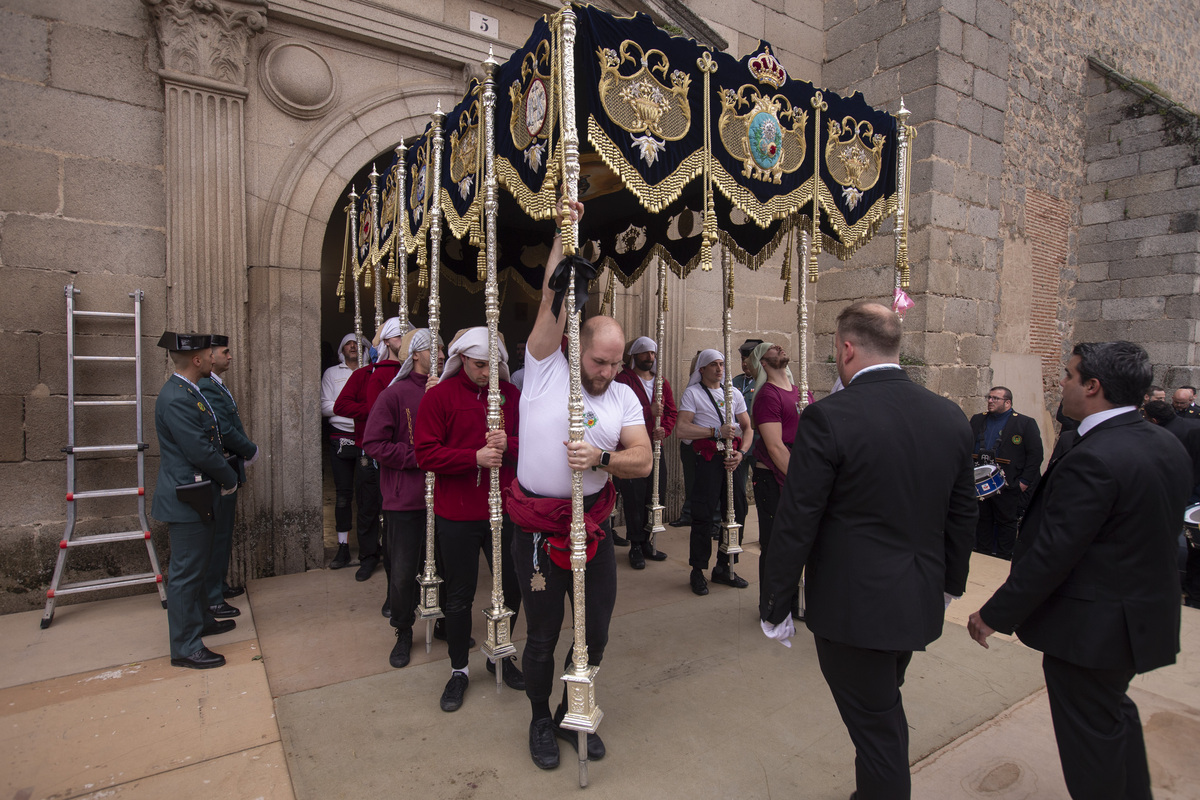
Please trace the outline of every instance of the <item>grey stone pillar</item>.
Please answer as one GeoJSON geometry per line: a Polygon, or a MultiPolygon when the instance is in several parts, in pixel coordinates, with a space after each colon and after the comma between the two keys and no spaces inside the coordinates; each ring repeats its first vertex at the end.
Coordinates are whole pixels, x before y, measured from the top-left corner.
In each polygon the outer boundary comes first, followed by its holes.
{"type": "MultiPolygon", "coordinates": [[[[155,18],[163,67],[159,72],[165,89],[165,164],[167,239],[167,326],[174,330],[227,334],[236,360],[227,380],[242,406],[247,432],[269,454],[270,430],[256,430],[247,408],[253,406],[251,369],[255,361],[249,347],[247,312],[248,297],[243,104],[249,93],[245,85],[250,39],[266,27],[267,0],[143,0],[155,18]]],[[[232,570],[238,580],[276,571],[271,536],[245,536],[247,529],[263,527],[256,521],[271,517],[272,460],[268,455],[251,469],[251,480],[242,492],[232,570]]]]}

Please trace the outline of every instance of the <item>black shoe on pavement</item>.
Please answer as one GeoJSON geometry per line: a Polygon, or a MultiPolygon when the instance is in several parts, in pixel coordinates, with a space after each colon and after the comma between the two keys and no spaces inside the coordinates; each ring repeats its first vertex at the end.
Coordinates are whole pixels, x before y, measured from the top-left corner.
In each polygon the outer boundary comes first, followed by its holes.
{"type": "Polygon", "coordinates": [[[469,681],[468,676],[460,672],[453,672],[444,690],[440,700],[440,707],[445,712],[453,712],[461,708],[469,681]]]}
{"type": "Polygon", "coordinates": [[[667,555],[661,551],[657,550],[653,545],[648,542],[643,542],[641,546],[643,556],[646,560],[660,562],[667,559],[667,555]]]}
{"type": "Polygon", "coordinates": [[[372,557],[368,557],[360,560],[360,565],[355,575],[356,581],[363,582],[369,579],[372,575],[379,562],[378,556],[372,557]]]}
{"type": "Polygon", "coordinates": [[[389,656],[389,663],[394,668],[402,668],[408,665],[410,661],[413,633],[411,627],[403,629],[399,628],[395,629],[396,637],[396,642],[389,656]]]}
{"type": "MultiPolygon", "coordinates": [[[[597,733],[587,733],[587,758],[591,761],[597,761],[603,759],[606,753],[605,745],[597,733]]],[[[560,708],[560,713],[555,717],[554,728],[555,735],[567,741],[578,753],[578,731],[562,728],[560,724],[562,715],[560,708]]]]}
{"type": "Polygon", "coordinates": [[[228,587],[223,590],[223,598],[228,599],[239,596],[245,593],[245,586],[239,586],[237,587],[228,587]]]}
{"type": "Polygon", "coordinates": [[[535,765],[539,768],[545,770],[556,769],[559,765],[559,750],[555,735],[556,727],[552,718],[547,717],[531,721],[529,732],[529,745],[531,757],[535,765]]]}
{"type": "Polygon", "coordinates": [[[390,597],[384,600],[384,602],[381,608],[381,613],[383,617],[390,619],[391,615],[390,602],[390,597]]]}
{"type": "Polygon", "coordinates": [[[214,620],[210,623],[203,626],[201,634],[206,637],[220,635],[228,632],[236,628],[236,622],[230,618],[225,620],[214,620]]]}
{"type": "Polygon", "coordinates": [[[194,653],[184,658],[171,658],[171,666],[183,667],[195,669],[209,669],[223,666],[226,662],[225,657],[204,647],[202,647],[194,653]]]}
{"type": "Polygon", "coordinates": [[[669,523],[670,527],[689,527],[692,525],[692,521],[690,517],[681,516],[681,517],[674,521],[669,523]]]}
{"type": "Polygon", "coordinates": [[[702,572],[697,568],[693,568],[690,577],[691,588],[694,594],[702,596],[707,595],[709,592],[707,581],[704,577],[702,572]]]}
{"type": "MultiPolygon", "coordinates": [[[[512,689],[520,691],[524,691],[526,687],[524,675],[517,666],[515,654],[503,659],[502,678],[505,685],[512,689]]],[[[488,672],[493,675],[495,674],[495,663],[490,659],[486,661],[486,667],[488,672]]]]}
{"type": "Polygon", "coordinates": [[[628,539],[614,533],[613,534],[613,541],[614,545],[620,547],[624,547],[629,546],[630,543],[628,539]]]}
{"type": "Polygon", "coordinates": [[[330,569],[340,569],[346,567],[350,562],[350,553],[348,543],[339,543],[335,556],[329,565],[330,569]]]}
{"type": "Polygon", "coordinates": [[[736,588],[745,588],[749,586],[748,582],[727,568],[714,568],[711,575],[712,582],[730,586],[736,588]]]}
{"type": "Polygon", "coordinates": [[[216,617],[221,618],[237,617],[241,614],[240,610],[227,603],[223,602],[222,603],[208,607],[209,613],[216,617]]]}
{"type": "Polygon", "coordinates": [[[632,568],[636,570],[644,570],[646,565],[642,550],[642,545],[639,543],[632,543],[629,552],[629,560],[632,568]]]}

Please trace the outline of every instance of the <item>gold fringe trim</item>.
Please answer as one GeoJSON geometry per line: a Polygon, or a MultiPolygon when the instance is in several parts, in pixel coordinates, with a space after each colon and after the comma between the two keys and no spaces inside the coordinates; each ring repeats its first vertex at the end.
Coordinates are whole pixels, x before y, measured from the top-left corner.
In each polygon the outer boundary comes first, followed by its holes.
{"type": "Polygon", "coordinates": [[[592,114],[588,116],[588,139],[607,166],[621,179],[625,186],[650,213],[657,213],[679,198],[687,184],[703,172],[704,150],[699,149],[688,155],[672,173],[655,185],[648,184],[634,166],[628,162],[620,149],[600,127],[592,114]]]}

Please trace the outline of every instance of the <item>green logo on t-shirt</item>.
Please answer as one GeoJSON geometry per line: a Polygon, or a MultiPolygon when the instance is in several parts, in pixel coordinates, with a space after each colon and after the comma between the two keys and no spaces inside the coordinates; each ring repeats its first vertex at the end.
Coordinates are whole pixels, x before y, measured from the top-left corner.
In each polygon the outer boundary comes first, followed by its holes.
{"type": "Polygon", "coordinates": [[[598,423],[598,419],[594,413],[590,411],[585,412],[583,421],[585,426],[588,428],[592,428],[598,423]]]}

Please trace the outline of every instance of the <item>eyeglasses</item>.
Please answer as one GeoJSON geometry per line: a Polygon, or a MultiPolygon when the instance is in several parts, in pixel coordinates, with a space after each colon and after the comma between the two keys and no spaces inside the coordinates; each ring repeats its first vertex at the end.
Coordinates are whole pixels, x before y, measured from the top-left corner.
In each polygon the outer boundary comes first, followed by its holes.
{"type": "Polygon", "coordinates": [[[1003,402],[1007,401],[1007,397],[999,396],[988,395],[987,398],[988,401],[1003,402]]]}

